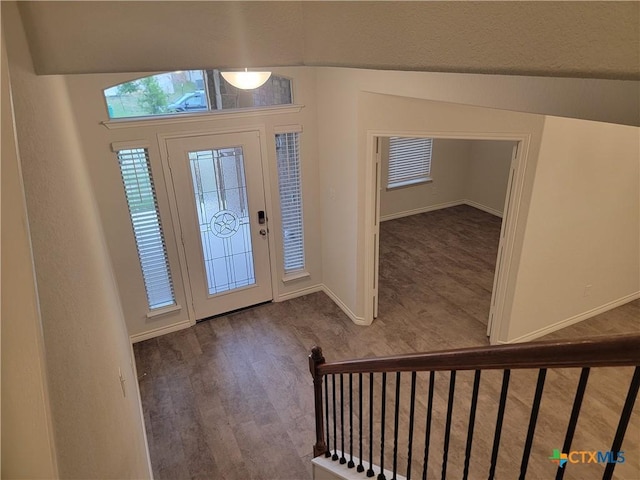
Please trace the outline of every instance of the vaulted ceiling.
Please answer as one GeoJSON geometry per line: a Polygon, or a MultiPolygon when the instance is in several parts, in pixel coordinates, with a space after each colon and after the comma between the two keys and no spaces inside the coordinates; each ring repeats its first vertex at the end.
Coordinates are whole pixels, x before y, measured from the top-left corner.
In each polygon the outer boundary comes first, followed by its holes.
{"type": "Polygon", "coordinates": [[[162,1],[90,2],[24,1],[20,5],[36,70],[40,74],[95,73],[173,70],[204,67],[311,66],[337,66],[381,69],[640,80],[640,2],[514,2],[478,1],[373,2],[357,1],[335,2],[254,2],[162,1]]]}

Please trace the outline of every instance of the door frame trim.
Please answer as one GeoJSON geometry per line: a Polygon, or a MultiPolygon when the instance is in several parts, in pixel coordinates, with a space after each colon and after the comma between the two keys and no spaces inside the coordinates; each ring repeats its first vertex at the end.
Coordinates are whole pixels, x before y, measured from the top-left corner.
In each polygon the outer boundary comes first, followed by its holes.
{"type": "Polygon", "coordinates": [[[506,325],[504,315],[508,291],[510,291],[516,238],[516,231],[523,201],[525,175],[531,142],[531,133],[508,133],[486,132],[442,131],[435,132],[427,130],[414,131],[398,130],[366,130],[365,196],[364,209],[365,232],[364,245],[364,324],[368,325],[373,322],[378,300],[377,293],[379,250],[380,201],[377,189],[380,185],[380,156],[377,150],[378,138],[391,136],[424,137],[446,139],[477,140],[503,140],[516,142],[518,146],[510,167],[510,176],[501,229],[498,252],[491,303],[490,322],[487,331],[491,344],[498,344],[500,333],[506,325]]]}
{"type": "MultiPolygon", "coordinates": [[[[163,181],[169,201],[170,212],[174,233],[178,247],[178,257],[186,300],[188,316],[191,325],[196,325],[196,316],[193,301],[193,296],[187,264],[182,232],[178,210],[176,194],[174,187],[167,145],[168,141],[175,139],[185,139],[194,137],[257,132],[259,139],[265,208],[267,209],[267,219],[273,210],[269,164],[268,147],[266,136],[266,129],[264,124],[249,125],[227,128],[217,128],[213,129],[159,133],[156,135],[158,147],[162,161],[163,181]]],[[[277,273],[274,268],[276,264],[274,230],[268,227],[267,237],[269,245],[269,253],[271,289],[272,302],[275,298],[274,293],[274,286],[277,279],[277,273]]],[[[158,188],[158,181],[155,186],[158,188]]]]}

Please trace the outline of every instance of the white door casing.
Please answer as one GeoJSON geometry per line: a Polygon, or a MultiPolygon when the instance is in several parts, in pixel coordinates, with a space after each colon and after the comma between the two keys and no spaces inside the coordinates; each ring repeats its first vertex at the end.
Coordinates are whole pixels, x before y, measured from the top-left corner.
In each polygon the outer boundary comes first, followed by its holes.
{"type": "Polygon", "coordinates": [[[472,140],[499,140],[512,141],[516,143],[514,147],[500,236],[498,252],[487,332],[491,344],[499,343],[504,330],[508,327],[509,320],[504,317],[507,293],[509,287],[517,225],[523,193],[524,178],[528,157],[527,153],[530,141],[530,134],[507,133],[451,132],[385,131],[381,130],[377,131],[369,130],[367,134],[367,146],[366,157],[370,160],[366,163],[365,174],[365,209],[364,214],[365,226],[364,249],[364,324],[369,325],[378,314],[378,294],[379,232],[380,204],[379,191],[381,187],[379,137],[402,136],[472,140]]]}
{"type": "Polygon", "coordinates": [[[182,242],[195,319],[198,320],[273,299],[271,280],[269,240],[259,131],[249,131],[240,133],[210,134],[166,139],[166,150],[178,218],[176,235],[182,242]]]}

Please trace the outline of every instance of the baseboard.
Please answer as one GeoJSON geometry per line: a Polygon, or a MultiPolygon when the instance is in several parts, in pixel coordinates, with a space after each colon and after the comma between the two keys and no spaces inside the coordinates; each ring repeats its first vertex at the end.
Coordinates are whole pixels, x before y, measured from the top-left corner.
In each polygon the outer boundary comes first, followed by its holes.
{"type": "Polygon", "coordinates": [[[503,212],[481,204],[473,201],[471,200],[465,199],[462,203],[466,204],[467,205],[498,217],[501,218],[503,217],[503,212]]]}
{"type": "Polygon", "coordinates": [[[504,214],[500,211],[468,199],[464,199],[462,200],[454,201],[437,204],[404,211],[382,216],[380,217],[380,221],[382,222],[419,214],[437,210],[449,208],[461,205],[467,205],[498,217],[502,218],[504,214]]]}
{"type": "Polygon", "coordinates": [[[389,220],[392,220],[409,216],[428,212],[452,207],[464,204],[466,200],[455,201],[442,203],[419,208],[395,213],[379,217],[381,222],[389,220]]]}
{"type": "Polygon", "coordinates": [[[312,286],[297,290],[283,294],[274,299],[275,302],[280,302],[290,300],[302,296],[318,292],[324,291],[324,288],[322,284],[312,286]]]}
{"type": "Polygon", "coordinates": [[[143,333],[132,335],[130,336],[130,340],[132,344],[177,331],[187,328],[194,324],[188,319],[183,321],[166,326],[147,331],[143,333]]]}
{"type": "Polygon", "coordinates": [[[338,305],[341,309],[355,324],[360,325],[367,326],[371,324],[365,321],[364,317],[360,317],[355,314],[330,288],[323,284],[322,287],[322,291],[330,297],[332,301],[338,305]]]}
{"type": "MultiPolygon", "coordinates": [[[[150,457],[148,436],[146,427],[151,427],[146,422],[143,410],[141,399],[140,389],[138,381],[133,381],[135,391],[137,408],[142,426],[142,433],[144,440],[144,450],[146,467],[148,472],[147,478],[153,479],[153,471],[150,457]]],[[[131,366],[133,371],[133,379],[140,379],[140,375],[138,372],[137,365],[135,361],[135,355],[133,345],[133,341],[130,345],[131,366]]]]}
{"type": "MultiPolygon", "coordinates": [[[[363,318],[358,316],[329,288],[325,284],[321,284],[301,289],[278,296],[274,301],[280,302],[292,299],[298,297],[322,291],[329,296],[334,303],[339,306],[342,311],[357,325],[369,325],[363,318]]],[[[167,334],[187,328],[193,325],[190,320],[185,320],[180,322],[141,333],[129,336],[132,344],[167,334]]]]}
{"type": "Polygon", "coordinates": [[[576,315],[543,328],[509,341],[497,343],[506,344],[528,342],[553,332],[572,325],[615,308],[640,298],[640,291],[639,291],[590,310],[581,314],[576,315]]]}

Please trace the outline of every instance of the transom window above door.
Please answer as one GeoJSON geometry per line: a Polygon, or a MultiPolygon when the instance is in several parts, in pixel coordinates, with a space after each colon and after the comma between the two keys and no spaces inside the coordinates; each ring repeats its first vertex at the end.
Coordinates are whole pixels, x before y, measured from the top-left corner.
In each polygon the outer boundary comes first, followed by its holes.
{"type": "Polygon", "coordinates": [[[263,86],[250,90],[238,89],[225,80],[218,69],[167,72],[134,80],[110,87],[103,91],[109,118],[113,119],[210,112],[293,104],[291,79],[272,74],[263,86]]]}

